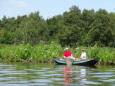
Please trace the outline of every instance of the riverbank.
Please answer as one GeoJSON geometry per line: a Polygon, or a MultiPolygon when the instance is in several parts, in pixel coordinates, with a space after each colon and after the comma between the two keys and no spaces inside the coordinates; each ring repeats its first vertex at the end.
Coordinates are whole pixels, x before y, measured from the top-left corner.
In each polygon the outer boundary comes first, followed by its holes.
{"type": "MultiPolygon", "coordinates": [[[[41,63],[51,63],[53,58],[57,57],[61,57],[63,56],[63,52],[64,48],[60,45],[56,43],[53,42],[49,44],[40,44],[33,46],[29,44],[23,45],[25,44],[15,45],[0,45],[0,61],[3,62],[24,62],[41,63]]],[[[100,64],[115,64],[115,48],[103,47],[99,47],[95,46],[93,47],[84,47],[71,48],[72,52],[73,51],[75,57],[76,55],[77,59],[80,55],[81,51],[82,48],[85,48],[88,56],[89,58],[93,58],[98,59],[100,64]]]]}

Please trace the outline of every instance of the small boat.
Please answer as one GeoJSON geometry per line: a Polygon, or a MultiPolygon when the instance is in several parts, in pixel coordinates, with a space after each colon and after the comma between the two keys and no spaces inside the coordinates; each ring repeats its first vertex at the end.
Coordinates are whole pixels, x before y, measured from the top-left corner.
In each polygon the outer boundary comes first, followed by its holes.
{"type": "MultiPolygon", "coordinates": [[[[85,60],[72,61],[72,65],[76,65],[87,66],[95,66],[98,61],[94,59],[89,60],[89,59],[85,60]]],[[[66,65],[66,60],[61,58],[57,58],[53,60],[55,61],[54,62],[59,65],[66,65]]]]}

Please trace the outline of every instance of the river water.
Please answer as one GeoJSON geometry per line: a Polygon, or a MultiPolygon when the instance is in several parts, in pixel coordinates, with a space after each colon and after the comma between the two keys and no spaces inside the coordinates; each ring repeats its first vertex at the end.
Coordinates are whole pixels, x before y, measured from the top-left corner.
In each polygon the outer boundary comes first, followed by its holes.
{"type": "Polygon", "coordinates": [[[7,64],[0,64],[0,86],[115,86],[115,66],[98,66],[97,68],[93,68],[80,66],[67,66],[44,64],[35,65],[29,64],[15,64],[11,65],[7,64]]]}

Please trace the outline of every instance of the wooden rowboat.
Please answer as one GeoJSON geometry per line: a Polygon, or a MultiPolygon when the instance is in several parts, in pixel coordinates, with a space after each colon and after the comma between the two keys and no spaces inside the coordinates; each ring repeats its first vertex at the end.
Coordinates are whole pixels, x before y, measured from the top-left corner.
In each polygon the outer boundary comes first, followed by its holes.
{"type": "MultiPolygon", "coordinates": [[[[72,65],[76,65],[87,66],[92,66],[96,65],[98,61],[94,59],[91,60],[87,59],[89,60],[84,60],[72,61],[72,65]]],[[[54,58],[54,62],[59,65],[66,65],[66,60],[61,58],[56,58],[55,60],[54,58]]]]}

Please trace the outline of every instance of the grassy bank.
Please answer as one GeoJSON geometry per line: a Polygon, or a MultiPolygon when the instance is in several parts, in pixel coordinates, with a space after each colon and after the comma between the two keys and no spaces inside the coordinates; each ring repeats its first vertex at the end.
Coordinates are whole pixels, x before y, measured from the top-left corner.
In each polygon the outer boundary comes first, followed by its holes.
{"type": "Polygon", "coordinates": [[[29,62],[29,61],[38,63],[39,62],[46,62],[50,60],[52,60],[53,57],[57,57],[61,55],[59,54],[61,54],[63,49],[62,49],[60,45],[52,42],[51,44],[47,45],[41,44],[33,46],[32,46],[29,44],[23,45],[25,44],[17,45],[4,45],[0,46],[1,47],[0,50],[0,60],[6,62],[22,62],[26,61],[29,62]]]}
{"type": "MultiPolygon", "coordinates": [[[[17,45],[0,45],[0,61],[5,62],[29,62],[38,63],[51,62],[52,59],[56,57],[62,57],[63,55],[63,51],[64,47],[63,49],[59,44],[53,42],[48,45],[42,44],[37,44],[39,45],[32,46],[29,44],[23,45],[25,44],[17,45]]],[[[99,60],[101,64],[109,64],[114,63],[115,65],[115,48],[111,48],[105,47],[102,48],[98,47],[94,46],[96,47],[90,47],[86,48],[86,51],[89,58],[95,58],[99,60]]],[[[85,47],[80,47],[78,48],[71,48],[72,52],[73,50],[74,56],[79,57],[81,52],[81,49],[85,47]]]]}

